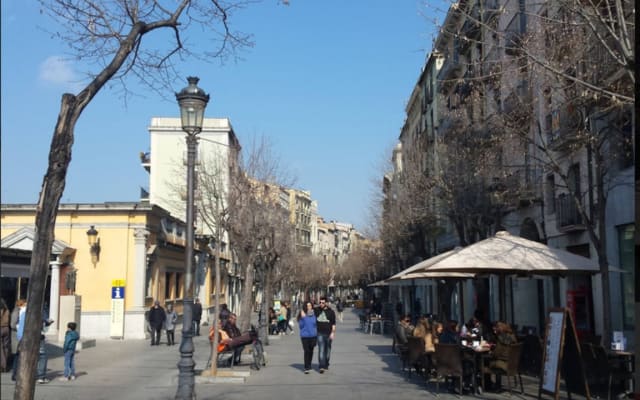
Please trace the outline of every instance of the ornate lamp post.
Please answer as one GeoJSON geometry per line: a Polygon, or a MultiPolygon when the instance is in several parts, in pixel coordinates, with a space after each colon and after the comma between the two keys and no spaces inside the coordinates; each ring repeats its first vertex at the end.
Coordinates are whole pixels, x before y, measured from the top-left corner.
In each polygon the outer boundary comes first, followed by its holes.
{"type": "Polygon", "coordinates": [[[200,79],[196,77],[187,77],[189,85],[175,95],[180,107],[182,128],[187,134],[186,138],[187,148],[187,193],[186,216],[185,282],[185,293],[183,305],[183,323],[182,336],[180,348],[180,360],[178,364],[179,374],[178,390],[175,399],[191,400],[195,398],[194,387],[195,382],[194,371],[195,363],[193,359],[194,348],[193,341],[193,330],[192,307],[194,303],[192,278],[193,260],[194,226],[194,181],[195,159],[197,148],[197,136],[202,130],[204,110],[209,100],[209,95],[196,85],[200,79]]]}

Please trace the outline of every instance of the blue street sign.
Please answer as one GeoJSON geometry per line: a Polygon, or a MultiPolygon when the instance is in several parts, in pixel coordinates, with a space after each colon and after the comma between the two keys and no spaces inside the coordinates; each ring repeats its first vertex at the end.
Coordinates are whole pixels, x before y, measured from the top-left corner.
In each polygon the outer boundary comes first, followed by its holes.
{"type": "Polygon", "coordinates": [[[121,287],[119,286],[117,287],[112,287],[112,299],[124,299],[125,293],[125,287],[121,287]]]}

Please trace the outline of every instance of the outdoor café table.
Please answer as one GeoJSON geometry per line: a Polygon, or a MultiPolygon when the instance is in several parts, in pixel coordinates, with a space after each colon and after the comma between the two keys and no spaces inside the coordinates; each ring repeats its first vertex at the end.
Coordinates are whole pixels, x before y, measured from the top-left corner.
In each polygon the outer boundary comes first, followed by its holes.
{"type": "Polygon", "coordinates": [[[372,316],[370,317],[369,326],[369,331],[370,335],[372,335],[374,330],[374,326],[377,324],[379,326],[380,330],[380,334],[383,334],[383,321],[382,317],[376,317],[372,316]]]}
{"type": "Polygon", "coordinates": [[[461,339],[461,349],[464,354],[468,354],[472,357],[473,363],[472,376],[472,380],[473,389],[476,393],[480,394],[484,392],[483,368],[485,359],[491,358],[491,346],[487,344],[474,346],[472,344],[473,342],[468,339],[461,339]],[[480,385],[478,385],[478,378],[480,381],[480,385]]]}
{"type": "Polygon", "coordinates": [[[614,350],[608,350],[607,353],[609,360],[617,362],[624,366],[625,370],[629,375],[627,382],[625,394],[629,395],[634,393],[634,380],[635,364],[634,360],[635,354],[631,352],[626,351],[614,350]]]}

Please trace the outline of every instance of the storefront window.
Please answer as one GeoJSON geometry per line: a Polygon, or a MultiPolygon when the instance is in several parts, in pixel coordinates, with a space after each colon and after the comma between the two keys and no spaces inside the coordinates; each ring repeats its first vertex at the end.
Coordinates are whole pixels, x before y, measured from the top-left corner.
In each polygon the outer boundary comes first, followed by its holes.
{"type": "Polygon", "coordinates": [[[635,269],[634,271],[634,240],[635,228],[634,224],[629,224],[618,227],[619,243],[619,249],[620,269],[624,271],[620,277],[620,281],[622,297],[623,313],[623,322],[625,330],[633,330],[635,325],[634,322],[634,312],[635,308],[634,299],[635,269]]]}

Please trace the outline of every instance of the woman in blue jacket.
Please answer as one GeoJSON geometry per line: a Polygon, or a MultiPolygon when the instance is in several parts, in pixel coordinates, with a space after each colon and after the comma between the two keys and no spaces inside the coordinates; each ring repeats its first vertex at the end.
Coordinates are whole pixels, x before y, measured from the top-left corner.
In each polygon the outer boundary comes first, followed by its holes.
{"type": "Polygon", "coordinates": [[[309,374],[314,351],[317,341],[317,322],[312,303],[307,301],[297,317],[302,345],[304,353],[304,373],[309,374]]]}

